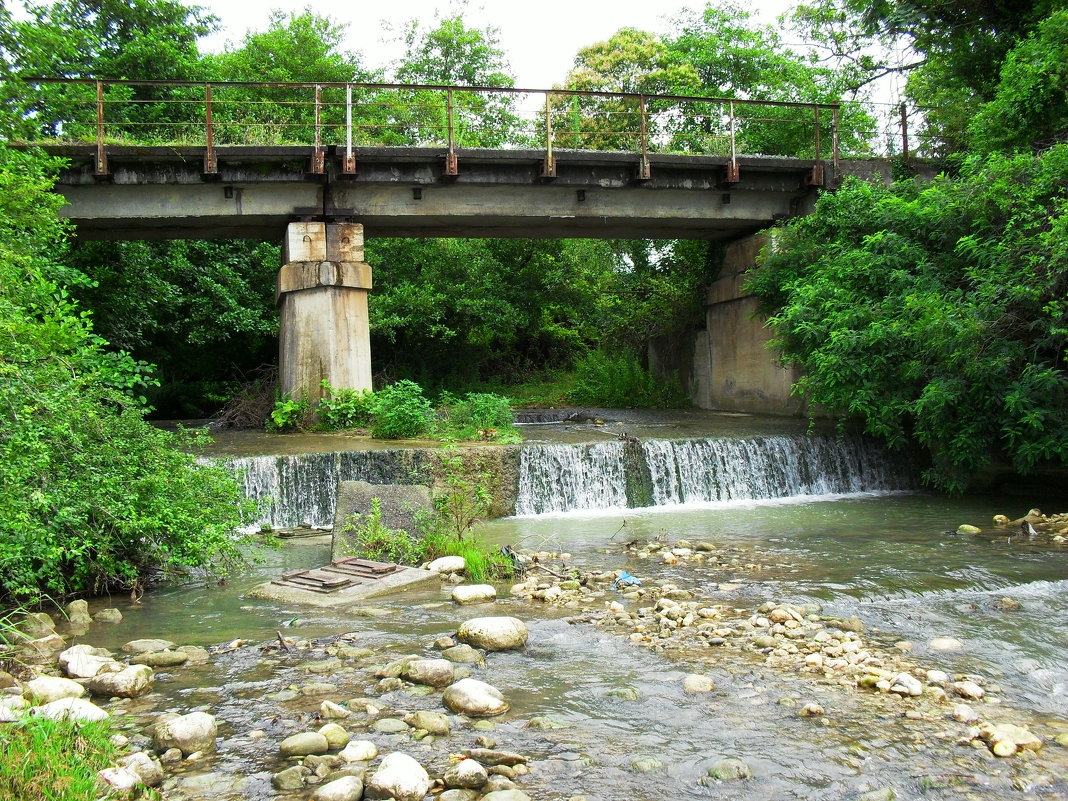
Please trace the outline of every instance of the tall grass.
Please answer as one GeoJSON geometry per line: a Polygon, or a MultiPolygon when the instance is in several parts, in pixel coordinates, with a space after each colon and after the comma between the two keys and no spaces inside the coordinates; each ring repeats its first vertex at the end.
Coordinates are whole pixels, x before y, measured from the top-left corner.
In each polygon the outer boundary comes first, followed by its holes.
{"type": "Polygon", "coordinates": [[[6,724],[0,729],[0,797],[6,801],[85,801],[99,798],[102,794],[96,782],[96,772],[115,764],[116,748],[110,743],[111,729],[108,721],[80,723],[29,718],[19,722],[6,724]]]}

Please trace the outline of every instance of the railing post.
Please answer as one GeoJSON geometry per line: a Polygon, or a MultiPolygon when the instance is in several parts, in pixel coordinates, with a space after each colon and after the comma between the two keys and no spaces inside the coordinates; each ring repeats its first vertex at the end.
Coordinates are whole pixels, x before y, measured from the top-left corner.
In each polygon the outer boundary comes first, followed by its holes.
{"type": "Polygon", "coordinates": [[[445,169],[444,174],[447,176],[454,176],[458,175],[458,161],[455,146],[453,114],[453,91],[450,87],[446,94],[447,120],[447,138],[448,150],[445,161],[445,169]]]}
{"type": "Polygon", "coordinates": [[[314,174],[323,174],[325,171],[325,163],[324,152],[322,146],[321,123],[322,89],[320,85],[315,85],[314,116],[314,137],[315,141],[311,164],[310,172],[314,174]]]}
{"type": "Polygon", "coordinates": [[[906,105],[903,101],[899,107],[901,122],[902,150],[902,155],[903,159],[906,164],[910,161],[909,146],[907,119],[907,109],[906,105]]]}
{"type": "Polygon", "coordinates": [[[734,105],[733,100],[728,102],[729,120],[730,158],[727,168],[726,184],[734,184],[740,182],[740,169],[737,161],[735,120],[734,105]]]}
{"type": "Polygon", "coordinates": [[[352,134],[352,87],[349,83],[346,87],[346,152],[343,164],[343,174],[350,175],[354,175],[356,171],[355,157],[353,153],[352,134]]]}
{"type": "Polygon", "coordinates": [[[821,139],[820,110],[819,106],[814,106],[814,123],[815,135],[814,139],[815,151],[815,162],[810,175],[805,182],[811,186],[824,186],[824,167],[821,158],[822,154],[821,149],[821,139]]]}
{"type": "Polygon", "coordinates": [[[651,169],[649,161],[647,114],[646,98],[643,93],[639,98],[640,118],[641,154],[637,179],[642,181],[651,179],[651,169]]]}
{"type": "Polygon", "coordinates": [[[836,104],[832,111],[832,135],[833,157],[833,165],[836,176],[840,170],[840,145],[839,122],[839,108],[836,104]]]}
{"type": "Polygon", "coordinates": [[[107,177],[109,173],[107,158],[104,146],[104,136],[105,132],[104,111],[103,82],[98,80],[96,84],[97,142],[97,151],[94,177],[100,178],[107,177]]]}
{"type": "Polygon", "coordinates": [[[551,93],[545,92],[545,106],[546,156],[544,160],[541,175],[542,178],[557,178],[557,169],[553,151],[553,136],[551,102],[551,93]]]}
{"type": "Polygon", "coordinates": [[[204,159],[203,172],[206,175],[216,175],[218,171],[217,166],[217,160],[214,147],[213,116],[212,101],[213,103],[212,87],[209,83],[205,88],[205,125],[206,147],[204,159]]]}

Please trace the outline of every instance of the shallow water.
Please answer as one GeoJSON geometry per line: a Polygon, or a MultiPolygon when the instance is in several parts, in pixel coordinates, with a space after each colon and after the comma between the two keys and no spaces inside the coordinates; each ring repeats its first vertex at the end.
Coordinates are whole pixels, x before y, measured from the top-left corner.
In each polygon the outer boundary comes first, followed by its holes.
{"type": "MultiPolygon", "coordinates": [[[[396,653],[433,653],[429,643],[470,617],[506,613],[526,620],[532,634],[524,651],[492,654],[474,674],[503,689],[513,706],[492,732],[500,747],[531,755],[536,761],[521,785],[533,797],[673,801],[678,798],[845,799],[878,787],[894,786],[899,798],[959,798],[959,789],[920,790],[922,775],[960,774],[970,798],[1002,799],[1042,777],[1068,773],[1068,751],[1049,743],[1039,758],[994,762],[973,749],[936,736],[949,729],[960,737],[961,725],[938,720],[905,723],[901,703],[888,696],[853,691],[766,667],[759,655],[715,652],[670,655],[641,649],[607,630],[566,621],[573,611],[508,598],[506,587],[494,607],[460,608],[447,601],[447,588],[370,600],[383,615],[369,618],[346,610],[320,610],[242,599],[242,590],[286,568],[325,563],[329,547],[321,540],[291,540],[263,563],[220,585],[188,582],[159,589],[135,607],[119,598],[97,604],[120,606],[127,618],[116,627],[95,625],[85,640],[110,647],[140,636],[163,636],[184,644],[213,644],[240,637],[257,643],[284,635],[311,638],[357,632],[356,644],[396,653]],[[754,767],[755,779],[706,787],[697,783],[709,765],[722,756],[742,756],[754,767]],[[694,669],[713,676],[717,691],[703,697],[682,693],[681,677],[694,669]],[[828,710],[829,725],[801,719],[796,704],[818,701],[828,710]],[[664,769],[640,774],[630,764],[638,755],[660,758],[664,769]],[[547,731],[524,727],[529,718],[548,715],[565,727],[547,731]],[[605,694],[623,685],[636,688],[642,699],[626,702],[605,694]]],[[[994,513],[1023,514],[986,499],[949,500],[917,492],[751,501],[502,519],[484,524],[480,533],[491,543],[572,553],[569,567],[628,571],[648,581],[663,579],[707,591],[713,601],[749,609],[767,600],[820,602],[833,615],[857,615],[887,643],[909,639],[920,664],[993,677],[1014,720],[1026,722],[1045,736],[1068,728],[1065,615],[1068,606],[1068,550],[1021,543],[994,531],[973,537],[947,534],[963,522],[984,526],[994,513]],[[654,537],[711,541],[739,557],[736,567],[699,568],[638,559],[621,545],[654,537]],[[933,636],[952,636],[966,643],[960,652],[931,652],[925,643],[933,636]],[[994,603],[1004,596],[1020,601],[1020,611],[1001,611],[994,603]],[[722,582],[742,584],[738,590],[719,591],[722,582]]],[[[131,706],[148,711],[206,705],[222,719],[225,739],[211,769],[253,779],[207,798],[269,798],[268,772],[284,766],[272,755],[288,718],[306,729],[321,698],[271,703],[264,694],[319,677],[340,685],[334,700],[370,694],[375,680],[362,668],[327,677],[308,676],[296,655],[274,654],[269,665],[253,646],[215,657],[212,665],[159,676],[156,694],[131,706]],[[269,732],[266,741],[248,741],[239,735],[256,727],[269,732]]],[[[467,729],[430,746],[395,735],[372,734],[381,750],[404,750],[426,764],[447,763],[447,753],[472,745],[478,732],[467,729]]],[[[399,690],[380,698],[395,709],[441,709],[438,696],[412,697],[399,690]]],[[[1031,787],[1028,798],[1068,798],[1063,778],[1031,787]]],[[[1068,498],[1044,499],[1049,510],[1068,508],[1068,498]]]]}

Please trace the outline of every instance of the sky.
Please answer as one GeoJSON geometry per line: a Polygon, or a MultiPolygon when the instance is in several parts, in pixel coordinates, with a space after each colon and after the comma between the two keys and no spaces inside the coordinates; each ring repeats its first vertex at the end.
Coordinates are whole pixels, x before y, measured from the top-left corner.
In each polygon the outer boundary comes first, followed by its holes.
{"type": "MultiPolygon", "coordinates": [[[[518,87],[531,89],[548,88],[563,81],[580,47],[607,40],[618,28],[631,27],[657,32],[669,32],[672,20],[683,8],[703,8],[703,0],[538,0],[534,3],[522,3],[517,0],[472,0],[461,13],[467,25],[480,28],[490,24],[498,29],[501,46],[511,63],[518,87]]],[[[306,8],[349,25],[348,49],[360,51],[369,66],[386,66],[401,55],[402,48],[388,28],[389,24],[398,30],[407,19],[433,20],[436,12],[446,16],[459,7],[448,0],[391,0],[381,3],[358,0],[348,3],[326,3],[309,0],[271,0],[265,3],[252,0],[194,0],[195,4],[205,6],[220,18],[223,30],[202,42],[202,47],[217,52],[228,40],[238,44],[246,29],[264,29],[271,8],[299,12],[306,8]]],[[[771,23],[793,3],[788,0],[752,0],[743,4],[759,21],[771,23]]]]}

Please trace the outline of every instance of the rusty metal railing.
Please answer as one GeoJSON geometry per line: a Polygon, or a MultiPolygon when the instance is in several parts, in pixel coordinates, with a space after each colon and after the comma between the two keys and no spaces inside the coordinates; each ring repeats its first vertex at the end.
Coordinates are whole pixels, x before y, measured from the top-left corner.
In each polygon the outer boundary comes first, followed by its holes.
{"type": "Polygon", "coordinates": [[[831,137],[831,159],[836,169],[840,158],[839,104],[557,89],[533,89],[373,83],[310,83],[202,82],[29,78],[33,90],[31,118],[41,136],[63,140],[96,142],[96,174],[107,176],[109,144],[154,144],[203,145],[205,174],[218,172],[218,148],[236,145],[304,145],[310,148],[309,172],[324,173],[326,147],[335,146],[341,157],[341,173],[355,175],[357,146],[440,146],[445,148],[444,175],[459,174],[459,151],[464,148],[531,149],[543,151],[542,177],[555,178],[560,150],[622,151],[638,155],[637,181],[651,178],[650,156],[661,152],[725,157],[727,183],[738,183],[740,155],[790,156],[814,161],[812,183],[823,184],[823,143],[831,137]]]}

